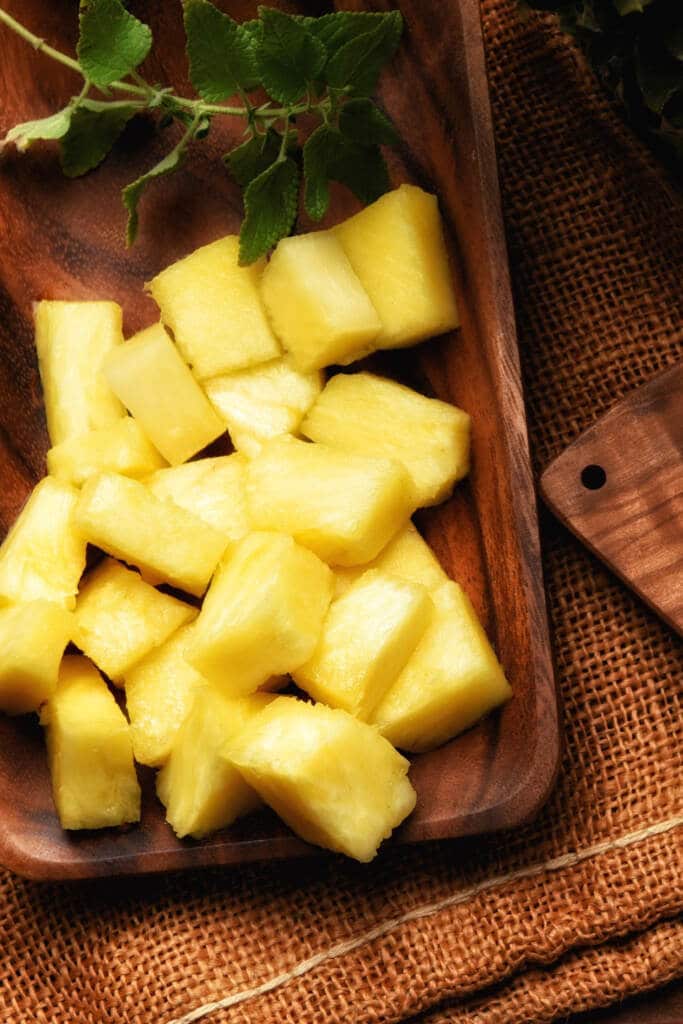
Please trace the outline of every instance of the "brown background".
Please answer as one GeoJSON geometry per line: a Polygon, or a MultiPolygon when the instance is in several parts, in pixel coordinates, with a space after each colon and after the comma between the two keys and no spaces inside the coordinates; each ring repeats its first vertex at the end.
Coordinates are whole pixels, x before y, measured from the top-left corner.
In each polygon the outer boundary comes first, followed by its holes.
{"type": "MultiPolygon", "coordinates": [[[[564,712],[566,747],[557,788],[536,824],[495,838],[390,850],[368,868],[331,859],[75,887],[38,886],[5,874],[0,881],[0,1013],[7,1022],[157,1024],[185,1014],[202,1004],[253,988],[319,954],[301,975],[208,1016],[210,1023],[387,1021],[418,1017],[429,1024],[529,1024],[596,1007],[683,975],[683,885],[681,831],[670,826],[681,816],[681,649],[676,637],[544,512],[541,516],[548,598],[564,712]],[[501,880],[489,890],[411,921],[400,918],[495,876],[501,880]],[[358,940],[379,923],[393,921],[386,933],[334,958],[325,952],[344,940],[358,940]],[[555,871],[530,869],[583,850],[585,858],[555,871]],[[667,831],[637,841],[628,838],[658,823],[667,831]],[[501,881],[520,868],[526,877],[501,881]]],[[[683,216],[680,205],[598,90],[580,58],[547,18],[521,19],[512,0],[484,0],[482,7],[535,469],[539,470],[616,399],[682,354],[683,216]]]]}

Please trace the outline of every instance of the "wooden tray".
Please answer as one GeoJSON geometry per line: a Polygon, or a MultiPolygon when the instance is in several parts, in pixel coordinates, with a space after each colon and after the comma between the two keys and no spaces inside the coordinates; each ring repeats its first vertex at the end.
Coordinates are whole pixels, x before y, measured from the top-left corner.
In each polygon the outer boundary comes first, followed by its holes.
{"type": "MultiPolygon", "coordinates": [[[[407,24],[403,47],[382,83],[382,101],[399,126],[405,145],[391,165],[394,181],[410,180],[438,193],[449,232],[463,329],[383,362],[382,369],[469,410],[474,420],[473,471],[448,504],[424,514],[419,523],[446,568],[469,591],[510,678],[515,696],[508,706],[447,746],[414,759],[411,776],[419,794],[417,809],[396,837],[404,842],[459,836],[512,827],[536,814],[553,784],[559,756],[558,718],[543,595],[534,489],[531,477],[478,6],[478,0],[401,0],[407,24]]],[[[131,124],[110,162],[83,180],[64,180],[50,146],[37,146],[24,156],[8,153],[0,166],[0,527],[7,529],[43,472],[47,440],[32,334],[31,302],[40,298],[112,298],[123,304],[128,334],[154,320],[154,306],[142,293],[142,283],[165,265],[203,243],[237,229],[241,213],[240,197],[217,160],[236,136],[222,123],[194,153],[182,173],[156,186],[143,201],[141,241],[128,253],[122,245],[124,220],[118,190],[171,146],[167,137],[155,138],[143,122],[131,124]]],[[[265,811],[202,843],[180,842],[174,838],[153,795],[151,772],[144,779],[143,825],[124,833],[67,835],[60,830],[53,810],[42,739],[35,719],[0,719],[0,862],[34,879],[60,879],[155,871],[296,855],[311,851],[265,811]]],[[[77,87],[73,75],[0,28],[3,59],[0,69],[1,131],[21,120],[52,113],[77,87]]],[[[150,2],[131,5],[154,29],[158,55],[148,71],[152,79],[188,89],[177,5],[150,2]]],[[[5,7],[60,49],[73,48],[75,9],[71,0],[14,0],[5,7]]],[[[252,16],[254,4],[231,2],[229,11],[238,18],[252,16]]],[[[333,219],[348,213],[353,205],[347,196],[337,198],[333,219]]],[[[300,4],[309,13],[322,13],[324,3],[300,4]]]]}

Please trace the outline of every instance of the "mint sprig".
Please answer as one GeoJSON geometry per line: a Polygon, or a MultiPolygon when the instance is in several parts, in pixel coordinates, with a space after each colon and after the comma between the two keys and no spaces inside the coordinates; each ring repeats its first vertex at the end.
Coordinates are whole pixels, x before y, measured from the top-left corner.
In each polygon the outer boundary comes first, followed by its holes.
{"type": "Polygon", "coordinates": [[[177,123],[182,132],[164,159],[123,189],[122,198],[128,214],[127,242],[132,245],[138,229],[138,205],[146,188],[156,179],[176,171],[183,163],[193,142],[204,138],[216,116],[241,117],[245,123],[244,140],[223,157],[224,164],[244,190],[245,215],[240,236],[240,262],[254,263],[293,228],[302,188],[304,208],[313,219],[321,220],[330,204],[330,182],[342,182],[366,203],[388,189],[388,175],[381,146],[397,144],[398,136],[389,118],[371,98],[382,69],[398,47],[403,27],[401,13],[337,12],[314,19],[260,6],[257,18],[240,24],[207,0],[182,0],[189,76],[197,97],[185,97],[146,80],[139,71],[152,46],[152,31],[118,0],[81,0],[76,58],[55,50],[0,8],[0,21],[37,48],[82,75],[83,87],[61,112],[11,128],[2,142],[24,150],[38,140],[56,140],[60,147],[64,174],[77,177],[95,168],[107,155],[130,119],[141,112],[156,114],[161,128],[177,123]]]}

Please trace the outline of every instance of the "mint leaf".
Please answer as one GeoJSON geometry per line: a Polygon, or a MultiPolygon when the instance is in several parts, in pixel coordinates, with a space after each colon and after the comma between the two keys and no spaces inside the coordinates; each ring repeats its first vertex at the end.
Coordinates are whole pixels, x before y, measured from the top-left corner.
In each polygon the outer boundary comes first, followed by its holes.
{"type": "Polygon", "coordinates": [[[255,64],[253,47],[248,36],[232,18],[218,10],[209,0],[186,0],[184,11],[184,24],[186,33],[191,82],[198,94],[208,103],[218,103],[236,93],[239,89],[248,87],[254,78],[255,64]]]}
{"type": "Polygon", "coordinates": [[[2,145],[12,142],[16,143],[16,148],[21,152],[27,150],[33,141],[40,140],[49,140],[60,139],[68,132],[74,107],[70,105],[62,110],[45,118],[28,121],[17,125],[8,132],[3,140],[2,145]]]}
{"type": "Polygon", "coordinates": [[[304,197],[304,207],[311,218],[316,221],[321,220],[328,209],[330,200],[329,169],[330,155],[338,144],[339,133],[323,123],[313,132],[303,147],[303,169],[305,182],[304,197]]]}
{"type": "Polygon", "coordinates": [[[656,42],[641,39],[636,49],[636,76],[645,101],[649,109],[658,114],[662,113],[667,103],[681,90],[682,80],[680,63],[656,42]]]}
{"type": "Polygon", "coordinates": [[[298,194],[299,172],[297,164],[290,157],[277,161],[251,181],[244,194],[245,215],[240,234],[240,248],[239,261],[241,265],[251,264],[262,256],[281,238],[289,234],[296,215],[298,194]]]}
{"type": "Polygon", "coordinates": [[[244,187],[276,161],[280,152],[281,136],[272,128],[263,134],[257,134],[232,150],[223,157],[224,162],[239,185],[244,187]]]}
{"type": "Polygon", "coordinates": [[[392,11],[386,15],[370,30],[344,43],[329,60],[325,69],[325,79],[332,88],[345,89],[356,96],[368,96],[374,91],[382,67],[391,58],[399,43],[403,27],[403,20],[400,11],[392,11]]]}
{"type": "Polygon", "coordinates": [[[190,138],[186,135],[177,146],[152,168],[122,190],[122,197],[123,203],[128,213],[128,217],[126,241],[128,246],[132,245],[137,235],[138,225],[138,214],[137,209],[140,198],[148,185],[157,178],[167,175],[177,170],[182,164],[185,158],[187,145],[190,138]]]}
{"type": "Polygon", "coordinates": [[[78,59],[85,74],[95,86],[105,88],[134,71],[148,54],[152,43],[152,34],[149,27],[130,14],[119,0],[82,0],[79,18],[80,32],[77,48],[78,59]]]}
{"type": "Polygon", "coordinates": [[[342,107],[339,118],[339,127],[343,135],[355,142],[367,145],[377,144],[396,145],[399,140],[399,135],[393,124],[386,114],[371,100],[367,98],[351,99],[342,107]]]}
{"type": "Polygon", "coordinates": [[[61,139],[61,165],[65,174],[70,177],[79,176],[96,167],[103,160],[114,144],[127,123],[137,110],[136,106],[125,102],[104,103],[85,99],[73,111],[68,132],[61,139]]]}
{"type": "Polygon", "coordinates": [[[364,34],[373,29],[383,20],[392,15],[384,13],[358,12],[339,11],[318,17],[308,17],[303,20],[312,33],[322,42],[327,52],[328,60],[345,44],[360,35],[364,34]]]}
{"type": "Polygon", "coordinates": [[[262,83],[272,98],[285,105],[293,104],[304,96],[309,83],[315,80],[324,66],[326,55],[324,46],[301,21],[280,11],[260,6],[259,11],[262,22],[262,31],[257,51],[258,66],[262,83]]]}
{"type": "Polygon", "coordinates": [[[335,149],[328,156],[328,172],[330,178],[347,186],[362,203],[369,204],[373,202],[388,190],[390,186],[388,173],[385,161],[379,146],[363,146],[339,135],[335,149]]]}

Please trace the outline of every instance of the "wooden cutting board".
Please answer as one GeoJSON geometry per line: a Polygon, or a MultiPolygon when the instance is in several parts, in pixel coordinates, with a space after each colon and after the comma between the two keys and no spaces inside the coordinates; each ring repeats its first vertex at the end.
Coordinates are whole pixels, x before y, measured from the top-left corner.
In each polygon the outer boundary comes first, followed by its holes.
{"type": "Polygon", "coordinates": [[[556,515],[597,555],[679,633],[683,633],[683,363],[660,374],[621,401],[571,445],[548,467],[541,479],[541,494],[556,515]]]}

